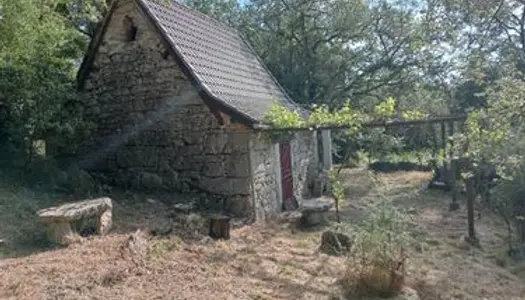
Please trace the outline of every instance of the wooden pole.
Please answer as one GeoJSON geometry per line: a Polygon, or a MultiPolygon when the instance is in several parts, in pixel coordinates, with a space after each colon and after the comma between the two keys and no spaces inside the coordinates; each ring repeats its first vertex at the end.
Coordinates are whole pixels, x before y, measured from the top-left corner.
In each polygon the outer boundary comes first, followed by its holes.
{"type": "Polygon", "coordinates": [[[447,177],[448,172],[447,157],[446,159],[447,154],[446,150],[447,146],[446,133],[447,135],[446,129],[446,125],[445,121],[442,121],[441,124],[441,138],[442,144],[441,144],[443,151],[444,158],[443,161],[443,167],[445,178],[445,184],[449,185],[449,181],[447,177]]]}
{"type": "Polygon", "coordinates": [[[470,176],[466,179],[467,201],[467,208],[468,230],[468,242],[474,245],[478,245],[478,241],[476,237],[475,231],[474,214],[474,203],[476,194],[474,188],[474,179],[470,176]]]}
{"type": "Polygon", "coordinates": [[[432,134],[432,142],[433,144],[432,155],[434,159],[437,159],[437,156],[439,152],[439,148],[437,134],[434,124],[430,124],[430,126],[432,134]]]}
{"type": "Polygon", "coordinates": [[[451,167],[450,169],[451,177],[452,200],[449,206],[449,211],[455,211],[460,209],[460,205],[457,200],[458,195],[457,178],[456,174],[458,173],[458,160],[454,158],[454,159],[451,160],[451,167]]]}
{"type": "MultiPolygon", "coordinates": [[[[452,194],[452,202],[450,203],[449,210],[454,211],[458,210],[460,207],[457,201],[457,182],[458,178],[457,173],[459,172],[458,167],[458,161],[454,157],[454,147],[453,140],[451,140],[449,149],[450,169],[450,183],[452,194]]],[[[452,137],[454,134],[454,125],[455,125],[453,121],[449,121],[449,137],[452,137]]]]}

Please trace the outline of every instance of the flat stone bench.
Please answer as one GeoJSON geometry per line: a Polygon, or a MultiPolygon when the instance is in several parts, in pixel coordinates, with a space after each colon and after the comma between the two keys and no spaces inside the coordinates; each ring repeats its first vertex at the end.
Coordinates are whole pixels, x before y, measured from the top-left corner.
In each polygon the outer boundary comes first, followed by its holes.
{"type": "Polygon", "coordinates": [[[86,219],[96,219],[96,234],[105,235],[110,229],[112,222],[112,201],[108,198],[98,198],[98,199],[79,201],[81,202],[70,203],[59,206],[39,210],[37,213],[39,221],[47,227],[47,234],[50,241],[57,244],[66,245],[70,243],[72,238],[76,236],[72,229],[72,223],[79,220],[86,219]]]}
{"type": "Polygon", "coordinates": [[[302,215],[301,219],[304,224],[310,226],[318,225],[326,221],[326,213],[334,206],[333,200],[329,201],[324,199],[310,199],[308,200],[303,200],[299,209],[302,215]]]}

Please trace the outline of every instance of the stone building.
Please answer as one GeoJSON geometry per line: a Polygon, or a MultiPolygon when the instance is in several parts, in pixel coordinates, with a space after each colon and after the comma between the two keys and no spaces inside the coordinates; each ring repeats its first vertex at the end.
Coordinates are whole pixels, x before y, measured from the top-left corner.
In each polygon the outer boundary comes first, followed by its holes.
{"type": "Polygon", "coordinates": [[[262,122],[264,115],[276,101],[291,109],[299,109],[273,77],[247,42],[234,30],[202,14],[180,4],[149,0],[120,0],[114,2],[91,43],[78,75],[79,90],[86,108],[85,115],[95,125],[90,137],[82,147],[82,167],[94,173],[104,173],[117,184],[153,189],[159,188],[178,191],[196,190],[225,199],[225,210],[237,215],[263,220],[273,216],[282,210],[284,202],[294,197],[300,199],[308,195],[309,189],[318,169],[317,138],[315,132],[295,133],[289,141],[275,142],[257,128],[262,122]]]}

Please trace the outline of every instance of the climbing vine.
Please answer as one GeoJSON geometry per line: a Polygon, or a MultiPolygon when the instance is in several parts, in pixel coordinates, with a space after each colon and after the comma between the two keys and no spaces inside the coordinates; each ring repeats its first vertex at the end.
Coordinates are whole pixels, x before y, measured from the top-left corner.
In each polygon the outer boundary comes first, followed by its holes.
{"type": "Polygon", "coordinates": [[[347,126],[349,135],[357,133],[362,123],[365,119],[365,115],[363,113],[353,110],[349,102],[348,102],[338,110],[331,110],[325,105],[313,105],[307,116],[303,118],[298,110],[292,110],[275,103],[265,116],[263,121],[274,128],[280,128],[282,129],[291,128],[291,130],[299,128],[315,128],[331,126],[347,126]]]}
{"type": "MultiPolygon", "coordinates": [[[[302,128],[309,128],[313,129],[334,126],[346,126],[345,136],[347,139],[351,138],[355,138],[362,128],[362,124],[367,121],[385,121],[393,119],[396,114],[396,99],[389,97],[374,107],[373,111],[369,114],[356,110],[352,108],[350,102],[346,102],[340,109],[331,109],[324,105],[314,105],[308,113],[301,114],[299,110],[292,110],[277,103],[273,105],[264,118],[264,122],[274,128],[284,130],[267,132],[274,138],[290,138],[295,130],[302,128]]],[[[329,170],[328,177],[330,188],[330,192],[335,201],[337,217],[339,222],[339,204],[345,197],[344,187],[340,175],[343,165],[336,169],[329,170]]],[[[385,146],[385,141],[389,140],[388,137],[394,139],[396,138],[384,132],[384,128],[374,128],[368,135],[368,139],[371,140],[374,147],[380,147],[376,151],[381,151],[385,146]]],[[[403,120],[413,120],[423,118],[424,114],[417,110],[408,110],[397,111],[403,120]]],[[[349,147],[345,155],[344,162],[348,159],[351,150],[349,147]]]]}

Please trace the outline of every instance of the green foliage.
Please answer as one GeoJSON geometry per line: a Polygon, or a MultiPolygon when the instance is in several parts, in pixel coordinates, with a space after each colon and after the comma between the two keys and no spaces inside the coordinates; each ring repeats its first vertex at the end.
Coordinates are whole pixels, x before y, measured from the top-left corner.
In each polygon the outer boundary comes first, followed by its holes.
{"type": "Polygon", "coordinates": [[[422,119],[426,116],[425,115],[422,111],[414,109],[412,110],[405,110],[401,112],[401,119],[404,120],[417,120],[422,119]]]}
{"type": "Polygon", "coordinates": [[[408,217],[387,201],[379,204],[356,230],[351,251],[348,258],[348,270],[343,282],[346,291],[351,294],[360,294],[384,296],[390,296],[401,290],[404,280],[404,269],[406,257],[405,250],[411,241],[408,231],[408,217]]]}
{"type": "Polygon", "coordinates": [[[330,111],[326,105],[322,105],[320,106],[314,105],[312,110],[309,114],[307,118],[302,118],[298,111],[291,110],[279,104],[274,104],[264,117],[264,122],[275,128],[280,128],[284,129],[289,128],[314,127],[333,126],[348,126],[348,134],[351,135],[355,134],[358,130],[363,118],[361,114],[353,110],[349,102],[348,102],[339,110],[330,111]]]}
{"type": "Polygon", "coordinates": [[[337,221],[340,222],[340,217],[339,212],[341,201],[343,201],[345,197],[345,192],[343,184],[340,177],[340,170],[332,169],[328,172],[330,191],[334,200],[336,209],[337,221]]]}
{"type": "Polygon", "coordinates": [[[31,159],[33,142],[38,139],[45,139],[50,137],[71,138],[77,133],[76,128],[81,122],[78,116],[66,108],[66,104],[75,102],[74,76],[76,71],[74,63],[82,54],[84,45],[80,33],[55,9],[61,1],[49,1],[45,2],[33,0],[9,1],[0,1],[1,12],[0,33],[2,37],[0,43],[0,131],[0,143],[5,155],[14,154],[31,159]]]}
{"type": "MultiPolygon", "coordinates": [[[[465,125],[464,132],[454,135],[455,155],[465,159],[469,162],[463,176],[476,176],[482,172],[487,165],[493,165],[497,170],[501,178],[495,192],[491,198],[491,206],[505,221],[508,227],[509,241],[512,237],[511,229],[516,217],[522,215],[525,210],[522,185],[524,185],[523,176],[525,168],[524,159],[525,155],[524,130],[525,120],[523,116],[525,112],[525,89],[522,81],[511,78],[503,78],[494,86],[487,89],[488,107],[476,110],[470,113],[465,125]]],[[[508,247],[512,247],[510,241],[508,247]]]]}
{"type": "Polygon", "coordinates": [[[265,114],[264,119],[265,123],[271,124],[273,126],[277,128],[287,128],[300,127],[305,125],[305,121],[297,111],[289,109],[285,107],[278,104],[274,104],[269,111],[265,114]]]}
{"type": "Polygon", "coordinates": [[[380,103],[374,107],[374,117],[380,120],[388,120],[393,118],[395,114],[396,110],[395,111],[396,105],[396,101],[393,97],[388,97],[386,100],[380,103]]]}
{"type": "Polygon", "coordinates": [[[340,177],[336,169],[333,169],[329,171],[329,178],[332,196],[339,201],[343,200],[345,197],[345,192],[344,187],[340,179],[340,177]]]}

